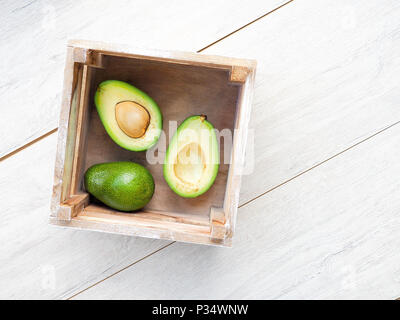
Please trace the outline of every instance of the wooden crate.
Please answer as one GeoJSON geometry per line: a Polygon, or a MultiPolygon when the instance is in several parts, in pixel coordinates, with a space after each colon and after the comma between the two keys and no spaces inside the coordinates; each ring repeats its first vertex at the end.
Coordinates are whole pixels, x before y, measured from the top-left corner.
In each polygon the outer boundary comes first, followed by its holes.
{"type": "MultiPolygon", "coordinates": [[[[55,225],[114,233],[197,243],[230,246],[235,225],[241,178],[241,168],[243,164],[255,74],[256,61],[190,53],[150,50],[86,41],[70,41],[68,45],[58,142],[51,210],[50,223],[55,225]],[[146,160],[146,152],[131,152],[116,145],[106,133],[97,113],[93,100],[95,91],[99,83],[108,79],[126,81],[146,92],[158,103],[163,115],[163,131],[168,130],[169,121],[177,121],[179,125],[187,116],[205,114],[218,131],[227,128],[234,131],[232,148],[227,152],[229,159],[222,159],[216,181],[209,191],[194,199],[181,198],[172,191],[164,181],[161,164],[149,164],[146,160]],[[152,200],[142,211],[133,213],[118,212],[95,202],[84,190],[83,177],[87,168],[94,164],[110,161],[134,161],[148,168],[154,177],[156,188],[152,200]]],[[[224,143],[220,142],[220,154],[224,154],[224,143]]],[[[166,132],[168,139],[171,133],[166,132]]]]}

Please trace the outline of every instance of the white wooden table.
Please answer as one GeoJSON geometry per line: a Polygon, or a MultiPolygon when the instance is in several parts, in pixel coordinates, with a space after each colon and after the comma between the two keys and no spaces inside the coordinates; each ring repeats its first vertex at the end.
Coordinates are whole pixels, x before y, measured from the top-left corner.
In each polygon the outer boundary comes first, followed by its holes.
{"type": "Polygon", "coordinates": [[[0,298],[110,299],[181,298],[270,298],[274,299],[361,298],[393,299],[400,296],[400,5],[398,0],[293,0],[238,1],[105,1],[57,1],[5,0],[0,3],[0,204],[0,298]],[[140,47],[193,51],[257,59],[258,65],[251,126],[254,131],[254,144],[249,144],[256,154],[253,173],[244,177],[233,249],[219,248],[58,228],[47,225],[51,194],[66,40],[73,38],[135,44],[140,47]]]}

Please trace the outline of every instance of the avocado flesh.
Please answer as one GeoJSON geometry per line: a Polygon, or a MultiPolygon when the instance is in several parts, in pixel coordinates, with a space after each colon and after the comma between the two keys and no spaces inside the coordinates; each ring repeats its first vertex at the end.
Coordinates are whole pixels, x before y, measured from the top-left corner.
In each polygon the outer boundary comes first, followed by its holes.
{"type": "Polygon", "coordinates": [[[85,189],[96,198],[103,203],[112,208],[121,211],[133,211],[143,208],[151,199],[153,195],[155,187],[153,177],[147,169],[137,163],[129,162],[112,162],[108,163],[97,164],[91,167],[86,171],[84,180],[85,184],[85,189]]]}
{"type": "Polygon", "coordinates": [[[143,151],[148,149],[156,144],[160,136],[162,128],[162,117],[161,112],[156,102],[145,93],[137,88],[125,82],[116,80],[108,80],[100,83],[95,94],[95,104],[100,118],[106,131],[115,143],[128,150],[135,151],[143,151]],[[129,136],[120,126],[117,121],[116,114],[116,105],[125,101],[131,101],[138,105],[142,106],[148,113],[149,117],[149,122],[143,135],[137,138],[129,136]]]}
{"type": "Polygon", "coordinates": [[[193,116],[186,119],[178,128],[172,139],[167,151],[164,163],[163,171],[165,180],[173,191],[179,195],[186,198],[194,198],[206,192],[213,184],[217,175],[219,167],[219,149],[214,129],[211,123],[207,121],[205,116],[193,116]]]}

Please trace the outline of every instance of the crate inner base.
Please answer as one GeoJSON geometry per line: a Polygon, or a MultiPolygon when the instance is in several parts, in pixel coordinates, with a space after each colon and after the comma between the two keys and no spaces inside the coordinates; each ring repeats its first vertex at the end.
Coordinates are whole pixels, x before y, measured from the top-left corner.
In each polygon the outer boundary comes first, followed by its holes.
{"type": "MultiPolygon", "coordinates": [[[[85,138],[85,153],[81,158],[82,163],[81,167],[84,173],[92,164],[115,161],[131,161],[141,164],[149,169],[154,178],[156,187],[153,198],[141,212],[131,214],[114,211],[91,198],[89,204],[75,219],[94,219],[97,212],[98,219],[124,223],[131,221],[135,224],[139,223],[143,219],[167,221],[192,225],[196,228],[205,224],[209,225],[210,207],[223,207],[229,166],[230,150],[224,150],[224,138],[220,142],[220,165],[218,175],[214,184],[206,193],[194,199],[183,198],[174,193],[168,186],[163,177],[163,163],[150,164],[146,159],[146,152],[134,152],[126,150],[120,147],[108,136],[98,115],[94,103],[94,94],[99,83],[105,80],[121,80],[132,84],[145,92],[155,100],[160,107],[163,117],[163,130],[166,135],[166,142],[170,140],[169,121],[176,121],[178,125],[186,118],[193,115],[206,114],[208,119],[217,130],[229,129],[233,132],[240,86],[229,81],[229,71],[211,68],[122,57],[106,56],[104,62],[104,68],[97,68],[89,67],[90,77],[90,89],[86,107],[88,112],[87,124],[88,128],[85,138]]],[[[166,151],[158,147],[152,154],[162,161],[166,151]]],[[[77,183],[79,192],[85,192],[83,184],[83,174],[81,174],[77,183]]]]}

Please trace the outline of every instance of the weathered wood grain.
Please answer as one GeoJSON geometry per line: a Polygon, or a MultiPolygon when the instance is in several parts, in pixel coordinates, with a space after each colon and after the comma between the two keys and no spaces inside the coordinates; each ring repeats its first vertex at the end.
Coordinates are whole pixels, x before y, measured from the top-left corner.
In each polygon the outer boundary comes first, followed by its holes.
{"type": "Polygon", "coordinates": [[[78,295],[77,299],[284,299],[391,299],[399,296],[400,254],[399,247],[400,219],[399,215],[400,199],[398,195],[400,170],[400,124],[389,129],[245,206],[239,209],[237,231],[232,250],[176,243],[78,295]]]}
{"type": "Polygon", "coordinates": [[[120,0],[116,1],[96,0],[81,2],[68,0],[56,2],[44,1],[15,1],[3,2],[0,6],[0,75],[0,102],[2,114],[0,121],[0,158],[56,127],[58,123],[61,97],[63,71],[65,60],[67,39],[86,39],[117,43],[125,43],[141,47],[193,51],[199,50],[285,2],[281,0],[251,1],[244,6],[240,0],[229,1],[211,0],[197,2],[176,0],[172,1],[149,1],[145,0],[135,1],[120,0]]]}

